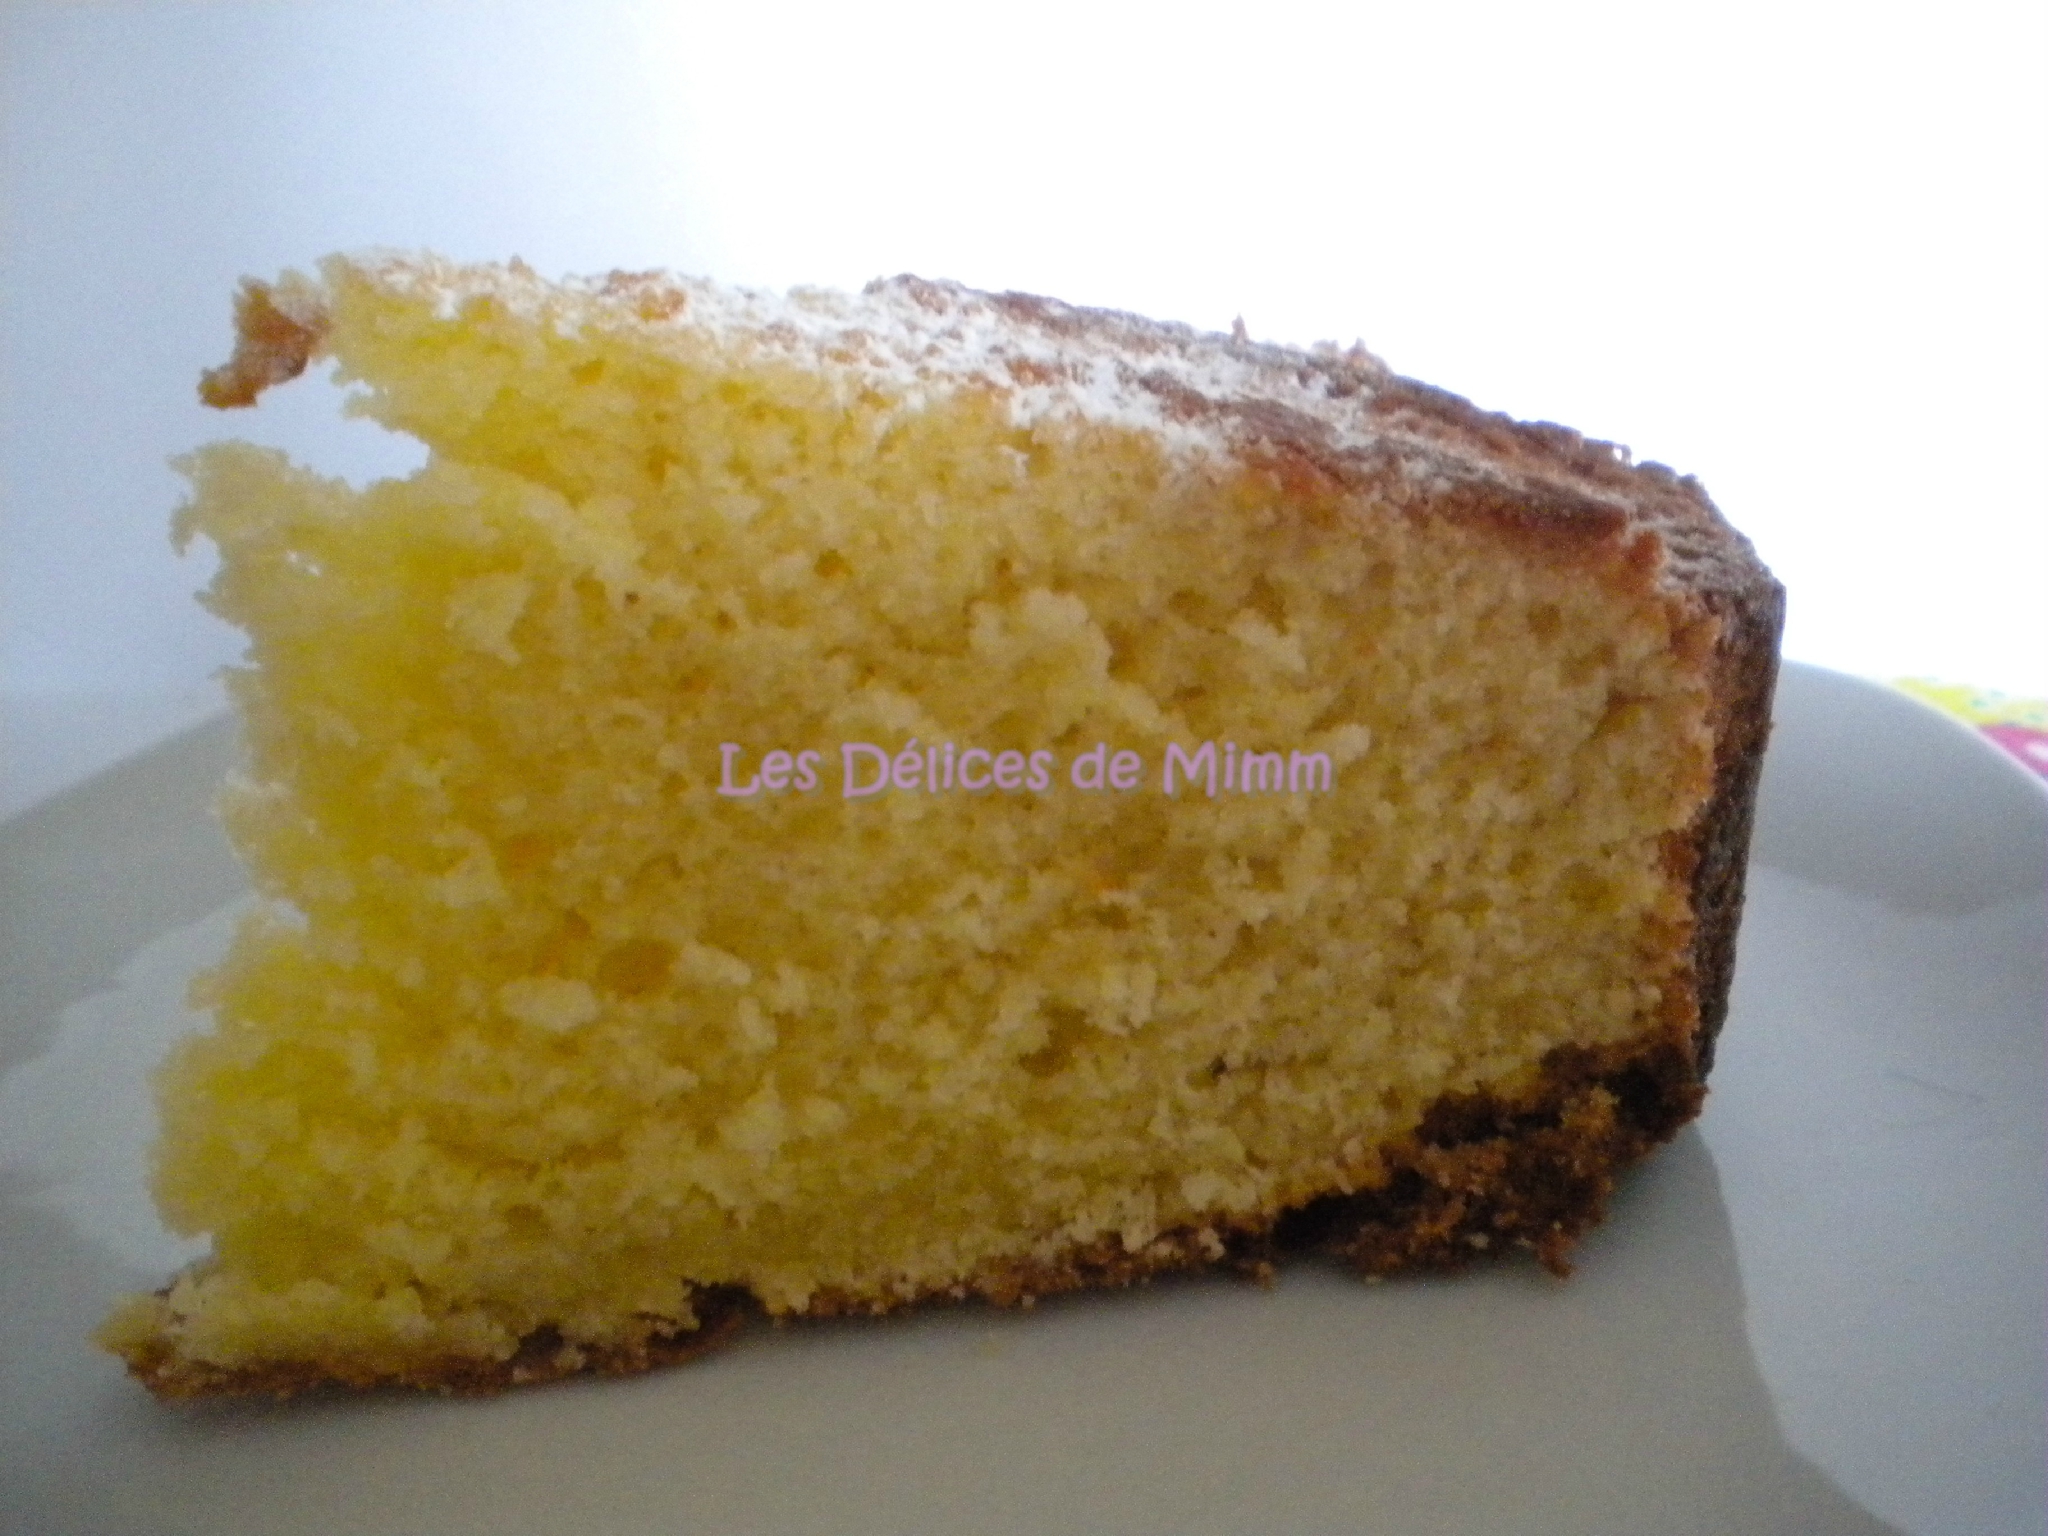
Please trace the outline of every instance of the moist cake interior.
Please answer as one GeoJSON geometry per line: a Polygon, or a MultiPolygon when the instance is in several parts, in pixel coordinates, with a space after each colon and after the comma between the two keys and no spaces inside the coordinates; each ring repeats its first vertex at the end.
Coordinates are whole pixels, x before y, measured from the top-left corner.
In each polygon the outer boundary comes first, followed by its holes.
{"type": "Polygon", "coordinates": [[[210,605],[249,634],[249,661],[232,675],[250,759],[225,816],[267,902],[200,990],[218,1020],[165,1067],[157,1195],[179,1232],[213,1234],[215,1257],[109,1323],[115,1348],[226,1374],[284,1359],[333,1380],[433,1378],[547,1337],[573,1365],[690,1332],[708,1290],[739,1287],[773,1313],[877,1310],[930,1294],[1020,1295],[1077,1249],[1182,1243],[1208,1252],[1310,1200],[1384,1185],[1387,1156],[1447,1094],[1525,1092],[1553,1048],[1689,1038],[1699,1025],[1685,839],[1714,788],[1706,657],[1717,630],[1659,583],[1641,544],[1456,507],[1423,475],[1370,496],[1288,455],[1207,457],[1117,413],[1021,415],[1006,391],[890,379],[721,337],[648,344],[695,292],[626,285],[618,324],[549,325],[490,292],[451,301],[330,268],[331,346],[369,414],[432,450],[418,474],[356,490],[244,444],[195,453],[178,533],[221,549],[210,605]],[[917,750],[926,773],[970,750],[1051,753],[1045,787],[842,792],[843,744],[917,750]],[[1222,786],[1183,766],[1206,742],[1217,758],[1324,754],[1330,787],[1222,786]],[[815,788],[728,795],[772,751],[817,751],[815,788]],[[1139,757],[1134,788],[1078,788],[1072,765],[1097,746],[1139,757]]]}

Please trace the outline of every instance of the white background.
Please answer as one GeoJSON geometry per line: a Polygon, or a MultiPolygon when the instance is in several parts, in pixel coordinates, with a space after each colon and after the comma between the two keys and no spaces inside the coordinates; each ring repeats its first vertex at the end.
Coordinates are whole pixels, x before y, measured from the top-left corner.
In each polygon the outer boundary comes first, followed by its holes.
{"type": "Polygon", "coordinates": [[[237,653],[236,637],[190,602],[208,562],[172,557],[164,528],[181,492],[166,457],[217,434],[254,436],[356,477],[411,466],[411,446],[336,419],[333,387],[307,380],[230,419],[195,404],[196,372],[224,357],[234,282],[365,245],[429,247],[463,258],[522,256],[546,273],[668,266],[753,285],[852,284],[899,270],[1044,293],[1293,342],[1361,338],[1397,368],[1521,416],[1560,420],[1696,474],[1791,588],[1787,654],[1870,676],[1922,675],[2048,694],[2048,20],[2041,4],[982,6],[159,4],[11,3],[0,14],[0,815],[219,706],[212,671],[237,653]]]}

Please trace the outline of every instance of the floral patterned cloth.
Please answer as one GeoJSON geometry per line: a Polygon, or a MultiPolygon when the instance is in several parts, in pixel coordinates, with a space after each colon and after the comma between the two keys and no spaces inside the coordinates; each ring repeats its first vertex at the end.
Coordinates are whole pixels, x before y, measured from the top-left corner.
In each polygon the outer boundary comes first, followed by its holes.
{"type": "Polygon", "coordinates": [[[1893,686],[1970,724],[2036,774],[2048,781],[2048,701],[2016,699],[1985,689],[1921,679],[1899,679],[1893,686]]]}

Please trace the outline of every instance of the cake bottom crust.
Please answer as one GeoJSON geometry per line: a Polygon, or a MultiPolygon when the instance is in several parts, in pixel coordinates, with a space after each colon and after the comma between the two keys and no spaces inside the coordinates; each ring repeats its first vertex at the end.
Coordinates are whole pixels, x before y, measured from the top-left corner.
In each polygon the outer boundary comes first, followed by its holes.
{"type": "MultiPolygon", "coordinates": [[[[1280,1212],[1177,1228],[1132,1252],[1114,1237],[1079,1246],[1050,1261],[999,1262],[949,1287],[879,1296],[823,1292],[800,1315],[810,1317],[878,1314],[926,1301],[981,1299],[1010,1307],[1062,1292],[1127,1286],[1165,1275],[1218,1269],[1266,1280],[1281,1260],[1296,1253],[1332,1256],[1369,1277],[1459,1269],[1480,1258],[1527,1248],[1553,1274],[1569,1274],[1571,1247],[1602,1218],[1619,1174],[1697,1115],[1705,1094],[1692,1049],[1662,1036],[1598,1048],[1563,1046],[1548,1053],[1528,1090],[1507,1098],[1488,1091],[1446,1094],[1429,1108],[1416,1132],[1381,1150],[1389,1178],[1372,1190],[1321,1197],[1280,1212]]],[[[478,1395],[583,1373],[631,1374],[692,1360],[729,1342],[763,1309],[743,1288],[717,1288],[695,1293],[696,1328],[673,1332],[654,1330],[631,1346],[602,1349],[568,1343],[551,1329],[537,1330],[505,1361],[459,1359],[400,1376],[374,1371],[358,1376],[301,1361],[229,1367],[183,1357],[164,1332],[122,1350],[132,1373],[160,1397],[291,1396],[322,1388],[402,1387],[478,1395]]]]}

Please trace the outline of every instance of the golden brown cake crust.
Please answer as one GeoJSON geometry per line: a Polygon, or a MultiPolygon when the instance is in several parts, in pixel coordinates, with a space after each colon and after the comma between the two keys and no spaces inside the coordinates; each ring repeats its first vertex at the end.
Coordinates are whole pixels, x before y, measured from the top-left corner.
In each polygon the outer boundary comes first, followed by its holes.
{"type": "MultiPolygon", "coordinates": [[[[394,1388],[437,1391],[448,1395],[482,1395],[582,1374],[628,1375],[687,1362],[726,1344],[756,1310],[744,1292],[700,1292],[695,1304],[699,1325],[689,1332],[655,1334],[632,1348],[609,1350],[567,1345],[553,1329],[542,1329],[522,1341],[517,1353],[500,1363],[464,1358],[402,1374],[330,1371],[303,1361],[280,1361],[245,1367],[218,1366],[180,1356],[157,1340],[125,1356],[131,1374],[165,1401],[229,1397],[270,1397],[282,1400],[320,1390],[394,1388]]],[[[171,1295],[168,1287],[156,1294],[161,1301],[171,1295]]]]}
{"type": "MultiPolygon", "coordinates": [[[[1361,349],[1294,352],[1017,294],[989,296],[904,277],[882,284],[932,306],[984,302],[1018,326],[1118,347],[1135,360],[1219,346],[1262,370],[1293,370],[1317,401],[1356,400],[1363,431],[1332,428],[1328,406],[1298,410],[1271,398],[1212,398],[1164,369],[1134,377],[1172,415],[1215,431],[1240,463],[1273,474],[1303,506],[1374,502],[1398,514],[1486,525],[1523,545],[1533,558],[1584,568],[1590,579],[1659,587],[1684,613],[1679,645],[1696,647],[1710,687],[1714,787],[1691,826],[1666,847],[1667,868],[1691,890],[1691,995],[1667,998],[1662,1023],[1647,1036],[1599,1049],[1558,1047],[1519,1092],[1449,1093],[1429,1108],[1416,1132],[1380,1153],[1385,1180],[1375,1189],[1314,1199],[1293,1209],[1167,1233],[1134,1253],[1110,1239],[1045,1260],[992,1265],[941,1291],[887,1296],[815,1294],[805,1316],[876,1313],[940,1296],[1017,1304],[1068,1290],[1127,1285],[1169,1273],[1223,1268],[1262,1277],[1286,1253],[1333,1254],[1368,1275],[1451,1268],[1522,1247],[1561,1275],[1576,1239],[1599,1220],[1620,1173],[1698,1114],[1731,983],[1751,825],[1776,671],[1784,592],[1692,480],[1556,425],[1518,423],[1392,373],[1361,349]]],[[[545,1330],[497,1366],[467,1361],[397,1380],[359,1381],[294,1364],[223,1370],[174,1357],[162,1337],[129,1353],[130,1370],[160,1396],[289,1395],[326,1385],[398,1385],[454,1392],[490,1391],[585,1371],[628,1373],[687,1360],[728,1340],[759,1307],[742,1292],[698,1293],[699,1328],[608,1354],[568,1348],[545,1330]]],[[[236,358],[209,376],[204,393],[212,404],[240,404],[302,369],[321,346],[321,318],[252,283],[238,305],[236,358]]]]}
{"type": "Polygon", "coordinates": [[[236,347],[227,365],[203,373],[198,392],[203,403],[221,409],[253,406],[264,389],[296,378],[316,355],[327,330],[327,316],[302,292],[245,278],[235,299],[236,347]]]}

